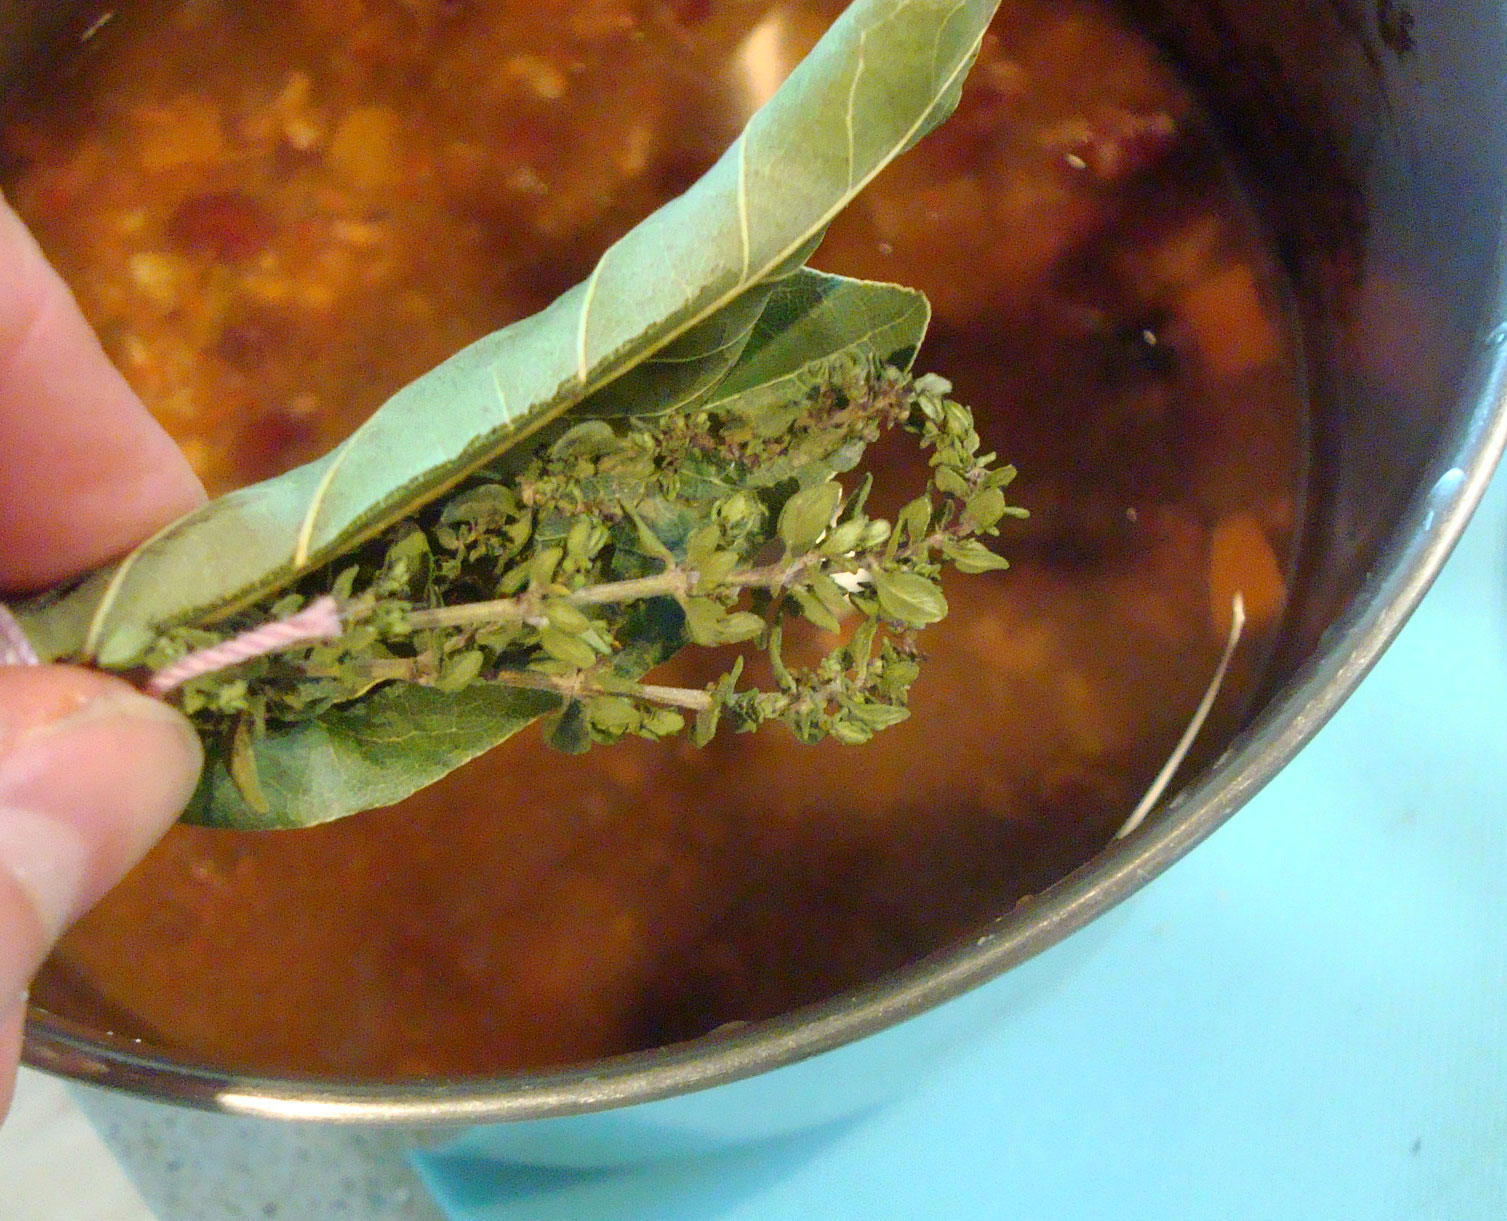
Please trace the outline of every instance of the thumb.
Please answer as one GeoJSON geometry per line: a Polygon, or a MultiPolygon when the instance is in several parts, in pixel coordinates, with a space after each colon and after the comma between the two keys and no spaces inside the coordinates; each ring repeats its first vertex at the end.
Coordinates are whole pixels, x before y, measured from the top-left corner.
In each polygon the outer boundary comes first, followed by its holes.
{"type": "Polygon", "coordinates": [[[89,671],[58,666],[0,667],[0,1116],[4,1112],[14,1058],[15,1043],[27,984],[59,935],[139,860],[178,815],[194,789],[202,763],[201,744],[188,722],[167,705],[139,694],[121,681],[89,671]]]}

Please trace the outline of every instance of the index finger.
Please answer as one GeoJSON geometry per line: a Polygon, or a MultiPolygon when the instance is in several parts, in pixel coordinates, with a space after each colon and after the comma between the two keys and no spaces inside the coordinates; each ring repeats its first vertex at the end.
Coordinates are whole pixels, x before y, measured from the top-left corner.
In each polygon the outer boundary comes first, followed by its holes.
{"type": "Polygon", "coordinates": [[[120,554],[205,499],[203,490],[183,455],[110,362],[70,293],[14,211],[0,198],[0,590],[36,589],[77,574],[120,554]]]}

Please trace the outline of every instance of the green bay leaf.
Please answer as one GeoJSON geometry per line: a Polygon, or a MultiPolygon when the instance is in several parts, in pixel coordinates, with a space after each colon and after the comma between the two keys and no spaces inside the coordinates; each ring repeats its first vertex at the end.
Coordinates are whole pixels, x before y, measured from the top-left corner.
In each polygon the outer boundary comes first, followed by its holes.
{"type": "MultiPolygon", "coordinates": [[[[548,694],[483,684],[466,686],[453,693],[407,684],[392,684],[369,692],[357,703],[325,711],[317,721],[293,727],[273,727],[232,757],[213,743],[204,778],[184,820],[240,829],[309,826],[396,801],[444,776],[558,707],[558,699],[548,694]],[[242,776],[256,775],[260,802],[248,801],[242,776]]],[[[921,342],[927,319],[924,298],[910,290],[802,271],[775,291],[796,293],[800,302],[829,302],[840,296],[848,308],[831,315],[790,304],[780,305],[789,321],[779,336],[781,359],[773,363],[750,343],[742,360],[764,360],[763,375],[782,380],[788,395],[804,376],[840,357],[881,358],[891,340],[912,348],[921,342]],[[875,319],[891,318],[891,326],[874,327],[875,319]]],[[[613,663],[626,684],[675,652],[684,643],[685,621],[678,607],[644,606],[626,637],[633,642],[613,663]]],[[[653,519],[653,530],[678,540],[682,552],[705,525],[699,517],[675,516],[667,506],[646,502],[639,507],[653,519]]],[[[724,406],[747,415],[762,410],[764,386],[749,376],[742,396],[723,400],[724,406]]],[[[583,627],[564,603],[549,602],[546,612],[557,630],[583,627]]],[[[651,531],[659,549],[650,569],[684,558],[651,531]]],[[[752,615],[733,624],[752,635],[763,628],[763,621],[752,615]]],[[[707,561],[728,568],[737,555],[718,551],[707,561]]],[[[846,613],[847,604],[835,585],[824,593],[846,613]]],[[[715,723],[716,711],[698,718],[704,732],[715,723]]],[[[610,689],[614,679],[605,676],[600,685],[610,689]]]]}
{"type": "Polygon", "coordinates": [[[787,402],[813,360],[849,353],[870,353],[886,363],[908,371],[931,319],[929,303],[921,292],[897,285],[881,284],[805,269],[781,284],[759,318],[738,363],[719,384],[707,404],[716,407],[740,399],[739,413],[752,415],[759,405],[787,402]]]}
{"type": "Polygon", "coordinates": [[[360,430],[325,457],[271,481],[220,498],[179,522],[73,593],[26,610],[23,626],[55,658],[96,659],[108,668],[132,665],[163,627],[226,615],[340,554],[430,500],[568,410],[649,413],[704,400],[740,358],[776,284],[799,269],[833,216],[881,169],[951,112],[997,0],[855,0],[701,181],[650,216],[605,253],[588,279],[539,313],[480,340],[393,396],[360,430]]]}
{"type": "Polygon", "coordinates": [[[405,683],[386,686],[354,704],[329,711],[319,719],[268,733],[244,749],[248,753],[230,760],[212,753],[199,786],[182,818],[195,824],[251,830],[310,826],[392,803],[429,784],[512,735],[558,705],[558,698],[546,693],[482,684],[451,693],[405,683]],[[258,803],[248,800],[231,772],[256,775],[258,803]]]}

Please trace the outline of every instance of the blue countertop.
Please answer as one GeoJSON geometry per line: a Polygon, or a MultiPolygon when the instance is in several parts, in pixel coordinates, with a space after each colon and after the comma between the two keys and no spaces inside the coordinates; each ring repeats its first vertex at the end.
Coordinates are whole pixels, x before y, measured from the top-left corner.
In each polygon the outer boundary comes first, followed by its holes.
{"type": "Polygon", "coordinates": [[[1507,1216],[1507,480],[1499,476],[1437,584],[1358,692],[1289,767],[1211,840],[1125,905],[1086,959],[1063,976],[1046,955],[1019,970],[1051,976],[1040,997],[887,1108],[814,1134],[729,1154],[611,1173],[422,1161],[421,1169],[452,1216],[471,1221],[619,1218],[772,1221],[819,1218],[949,1218],[1310,1221],[1503,1221],[1507,1216]]]}

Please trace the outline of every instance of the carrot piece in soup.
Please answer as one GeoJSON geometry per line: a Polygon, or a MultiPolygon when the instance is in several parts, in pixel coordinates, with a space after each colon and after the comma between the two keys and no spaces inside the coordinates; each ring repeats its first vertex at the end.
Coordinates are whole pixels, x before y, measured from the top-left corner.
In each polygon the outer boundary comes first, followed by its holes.
{"type": "Polygon", "coordinates": [[[1237,591],[1242,595],[1248,623],[1254,629],[1260,629],[1274,622],[1286,602],[1286,585],[1272,547],[1254,514],[1241,512],[1224,517],[1215,527],[1211,535],[1209,565],[1209,590],[1211,625],[1216,636],[1224,637],[1230,630],[1233,597],[1237,591]]]}
{"type": "Polygon", "coordinates": [[[134,115],[139,125],[137,152],[142,167],[148,174],[192,166],[214,166],[225,156],[226,143],[220,107],[213,99],[195,95],[184,95],[168,104],[141,106],[134,115]]]}
{"type": "Polygon", "coordinates": [[[1191,330],[1210,370],[1215,376],[1230,377],[1247,372],[1276,359],[1280,354],[1280,341],[1260,297],[1251,267],[1243,263],[1230,266],[1193,285],[1181,302],[1181,312],[1191,330]]]}
{"type": "Polygon", "coordinates": [[[337,175],[358,190],[375,190],[394,182],[401,172],[397,148],[398,120],[395,112],[385,106],[365,105],[352,108],[339,122],[331,141],[329,159],[337,175]]]}

